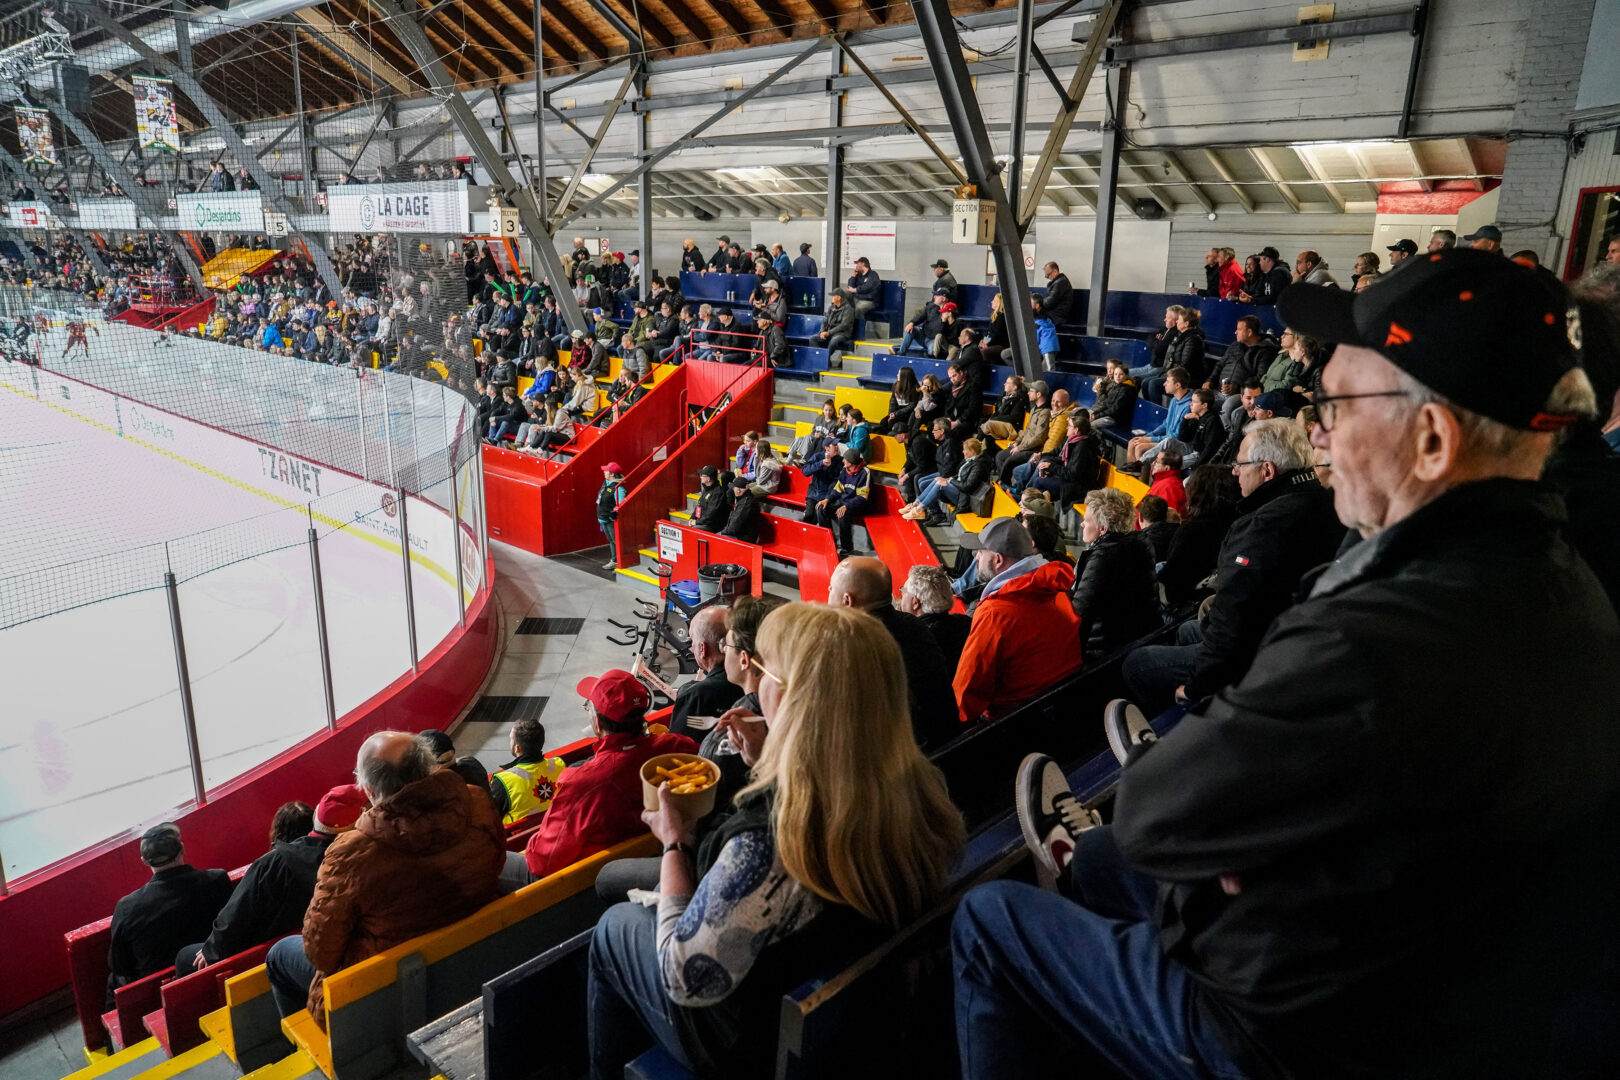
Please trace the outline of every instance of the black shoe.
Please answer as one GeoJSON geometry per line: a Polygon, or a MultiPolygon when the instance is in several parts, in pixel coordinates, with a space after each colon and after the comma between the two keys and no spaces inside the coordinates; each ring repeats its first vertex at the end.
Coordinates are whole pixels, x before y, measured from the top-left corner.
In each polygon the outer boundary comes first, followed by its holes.
{"type": "Polygon", "coordinates": [[[1035,862],[1037,885],[1049,891],[1056,891],[1057,883],[1065,872],[1072,856],[1078,834],[1101,823],[1097,812],[1083,808],[1070,789],[1062,770],[1054,760],[1042,754],[1032,753],[1024,758],[1017,772],[1015,784],[1015,808],[1025,841],[1035,862]]]}
{"type": "Polygon", "coordinates": [[[1125,699],[1115,699],[1105,707],[1104,726],[1110,747],[1117,760],[1123,767],[1132,748],[1156,741],[1157,737],[1145,716],[1139,708],[1125,699]]]}

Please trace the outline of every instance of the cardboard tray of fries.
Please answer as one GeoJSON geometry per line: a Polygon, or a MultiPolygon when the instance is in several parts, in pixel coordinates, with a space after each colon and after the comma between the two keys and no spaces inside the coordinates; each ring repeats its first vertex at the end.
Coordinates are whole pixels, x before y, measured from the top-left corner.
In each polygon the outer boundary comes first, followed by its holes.
{"type": "Polygon", "coordinates": [[[658,755],[645,762],[641,769],[642,788],[644,808],[652,812],[659,808],[659,786],[666,782],[670,784],[670,795],[680,812],[689,817],[701,817],[713,810],[720,773],[717,765],[697,755],[682,753],[658,755]]]}

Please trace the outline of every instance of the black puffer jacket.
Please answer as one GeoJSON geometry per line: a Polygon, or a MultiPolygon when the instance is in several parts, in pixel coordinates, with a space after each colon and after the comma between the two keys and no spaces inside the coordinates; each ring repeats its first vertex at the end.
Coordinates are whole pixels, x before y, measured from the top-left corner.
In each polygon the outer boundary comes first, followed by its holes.
{"type": "Polygon", "coordinates": [[[970,497],[989,481],[993,464],[989,455],[980,453],[977,457],[965,458],[955,473],[952,483],[963,496],[970,497]]]}
{"type": "Polygon", "coordinates": [[[1128,428],[1131,424],[1139,389],[1134,381],[1129,379],[1120,384],[1105,378],[1090,412],[1093,420],[1110,419],[1117,426],[1128,428]]]}
{"type": "Polygon", "coordinates": [[[730,514],[731,502],[728,488],[723,484],[717,483],[711,487],[705,488],[700,487],[697,503],[692,516],[692,523],[695,527],[711,532],[718,532],[725,528],[730,514]]]}
{"type": "Polygon", "coordinates": [[[1291,603],[1304,573],[1333,559],[1346,533],[1335,512],[1333,494],[1318,483],[1314,469],[1305,468],[1278,475],[1238,503],[1238,516],[1227,533],[1215,565],[1219,578],[1215,598],[1203,620],[1204,637],[1186,687],[1187,696],[1195,701],[1243,678],[1268,627],[1291,603]]]}
{"type": "Polygon", "coordinates": [[[313,834],[288,842],[276,842],[270,851],[253,862],[214,922],[211,933],[203,944],[203,953],[210,964],[281,936],[301,932],[305,912],[313,895],[322,860],[334,836],[313,834]]]}
{"type": "Polygon", "coordinates": [[[1591,572],[1561,536],[1563,502],[1538,483],[1489,479],[1455,488],[1346,554],[1266,634],[1249,673],[1189,715],[1161,741],[1133,752],[1116,797],[1113,836],[1129,864],[1159,881],[1156,915],[1161,949],[1189,971],[1191,1006],[1254,1078],[1513,1078],[1541,1076],[1553,1013],[1601,959],[1614,929],[1615,800],[1620,794],[1620,663],[1620,625],[1591,572]]]}
{"type": "Polygon", "coordinates": [[[1102,535],[1078,556],[1071,601],[1079,620],[1086,659],[1101,658],[1161,626],[1153,550],[1141,533],[1108,531],[1102,535]]]}
{"type": "Polygon", "coordinates": [[[1192,377],[1191,386],[1197,387],[1202,385],[1209,367],[1205,353],[1206,349],[1206,341],[1204,333],[1200,327],[1192,327],[1180,334],[1167,352],[1165,365],[1166,369],[1177,366],[1185,367],[1192,377]]]}

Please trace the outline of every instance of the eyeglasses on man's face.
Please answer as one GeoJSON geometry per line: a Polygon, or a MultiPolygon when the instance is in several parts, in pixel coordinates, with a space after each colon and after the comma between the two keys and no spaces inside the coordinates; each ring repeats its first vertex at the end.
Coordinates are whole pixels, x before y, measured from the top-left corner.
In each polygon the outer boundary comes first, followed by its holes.
{"type": "Polygon", "coordinates": [[[1317,408],[1318,423],[1324,432],[1330,434],[1336,421],[1339,403],[1351,400],[1378,398],[1410,397],[1409,392],[1400,390],[1358,393],[1335,395],[1317,395],[1312,402],[1317,408]]]}

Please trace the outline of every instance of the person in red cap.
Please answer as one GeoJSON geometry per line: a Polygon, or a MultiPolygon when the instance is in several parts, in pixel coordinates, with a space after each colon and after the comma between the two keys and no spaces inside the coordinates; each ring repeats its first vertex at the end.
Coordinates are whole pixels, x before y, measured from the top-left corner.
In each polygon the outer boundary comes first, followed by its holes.
{"type": "Polygon", "coordinates": [[[593,732],[598,736],[591,759],[568,768],[558,779],[553,800],[541,824],[523,853],[510,853],[501,879],[503,892],[521,886],[642,833],[647,828],[643,822],[640,768],[648,759],[667,753],[697,753],[697,744],[686,735],[646,733],[645,714],[651,700],[648,691],[631,673],[613,668],[600,677],[585,677],[576,688],[591,712],[593,732]]]}
{"type": "Polygon", "coordinates": [[[364,794],[356,785],[348,784],[331,789],[316,806],[313,829],[306,835],[287,842],[276,842],[271,850],[254,861],[215,920],[206,941],[180,949],[174,962],[177,972],[184,973],[201,968],[278,937],[300,931],[326,849],[338,835],[352,830],[368,804],[364,794]]]}
{"type": "Polygon", "coordinates": [[[617,568],[615,525],[618,514],[617,508],[623,497],[623,468],[617,461],[611,461],[603,466],[603,483],[598,493],[596,505],[598,524],[607,541],[609,558],[603,565],[604,570],[613,570],[617,568]]]}

